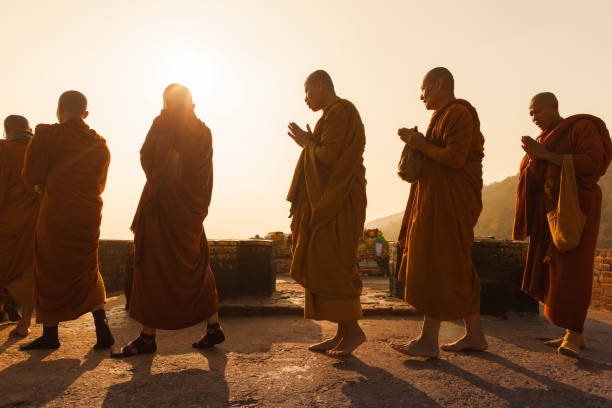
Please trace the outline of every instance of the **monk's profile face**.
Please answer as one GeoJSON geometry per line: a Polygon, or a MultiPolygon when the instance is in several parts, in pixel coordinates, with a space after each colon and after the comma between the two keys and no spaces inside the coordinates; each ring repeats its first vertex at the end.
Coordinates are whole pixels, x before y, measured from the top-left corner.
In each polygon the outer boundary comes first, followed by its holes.
{"type": "Polygon", "coordinates": [[[426,76],[422,82],[420,99],[423,101],[427,110],[434,110],[440,107],[438,102],[440,98],[441,92],[441,85],[439,80],[434,80],[430,79],[426,76]]]}
{"type": "Polygon", "coordinates": [[[323,84],[321,80],[314,80],[312,81],[308,81],[304,84],[305,92],[305,101],[308,107],[312,110],[316,112],[323,108],[324,94],[325,89],[323,84]]]}
{"type": "Polygon", "coordinates": [[[550,129],[555,125],[559,116],[558,109],[553,103],[543,100],[544,99],[532,98],[529,108],[529,112],[533,122],[543,131],[550,129]]]}

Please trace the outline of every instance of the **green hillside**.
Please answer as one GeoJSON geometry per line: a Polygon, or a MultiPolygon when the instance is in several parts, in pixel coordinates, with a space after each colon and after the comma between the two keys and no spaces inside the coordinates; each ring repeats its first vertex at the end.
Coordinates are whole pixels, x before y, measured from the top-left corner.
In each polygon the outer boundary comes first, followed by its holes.
{"type": "MultiPolygon", "coordinates": [[[[475,230],[475,236],[493,236],[499,239],[509,239],[511,235],[514,212],[517,178],[517,174],[498,182],[487,185],[483,188],[483,210],[475,230]]],[[[598,244],[598,248],[612,248],[612,170],[598,181],[603,193],[602,211],[598,244]]],[[[403,213],[397,213],[386,217],[371,221],[365,224],[369,228],[379,227],[383,232],[386,238],[390,240],[396,240],[400,229],[403,213]]]]}

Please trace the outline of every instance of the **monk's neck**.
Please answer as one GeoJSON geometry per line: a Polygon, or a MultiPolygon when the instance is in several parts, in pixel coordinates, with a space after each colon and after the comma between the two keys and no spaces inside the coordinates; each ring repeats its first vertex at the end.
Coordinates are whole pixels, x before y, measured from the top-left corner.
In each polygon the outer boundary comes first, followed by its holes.
{"type": "Polygon", "coordinates": [[[331,105],[339,99],[340,99],[337,95],[333,94],[331,94],[323,100],[323,111],[327,110],[331,105]]]}
{"type": "Polygon", "coordinates": [[[552,121],[550,126],[548,130],[547,128],[548,131],[555,129],[564,119],[563,117],[559,116],[553,121],[552,121]]]}
{"type": "Polygon", "coordinates": [[[438,106],[436,110],[439,110],[445,107],[449,104],[456,100],[454,94],[450,94],[442,97],[441,98],[439,101],[438,106]]]}

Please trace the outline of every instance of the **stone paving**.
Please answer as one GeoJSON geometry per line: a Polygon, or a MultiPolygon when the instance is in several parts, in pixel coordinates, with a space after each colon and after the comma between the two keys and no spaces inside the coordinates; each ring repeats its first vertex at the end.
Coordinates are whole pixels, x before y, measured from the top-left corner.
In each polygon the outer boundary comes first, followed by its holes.
{"type": "MultiPolygon", "coordinates": [[[[220,305],[220,313],[226,316],[254,316],[277,315],[303,315],[304,289],[287,275],[277,275],[276,292],[270,297],[244,297],[224,300],[220,305]]],[[[418,311],[398,298],[389,296],[389,281],[387,277],[377,276],[361,276],[364,286],[361,300],[364,316],[377,315],[395,315],[406,316],[421,315],[418,311]]]]}
{"type": "MultiPolygon", "coordinates": [[[[334,326],[326,322],[313,322],[291,314],[272,315],[255,317],[221,317],[228,341],[213,349],[197,352],[189,345],[200,336],[201,326],[178,331],[159,331],[158,336],[158,353],[121,360],[108,359],[108,351],[91,351],[95,338],[92,317],[88,315],[60,325],[61,348],[53,351],[20,352],[17,346],[25,341],[7,337],[13,324],[0,324],[0,407],[226,407],[587,407],[612,407],[612,314],[592,311],[586,325],[586,338],[589,346],[580,360],[557,355],[554,349],[542,345],[542,339],[557,336],[562,332],[548,323],[542,316],[510,313],[507,319],[484,316],[483,321],[490,347],[488,352],[455,354],[442,352],[439,359],[427,360],[407,357],[393,351],[387,344],[414,336],[419,330],[421,318],[413,313],[406,315],[367,315],[361,322],[369,340],[349,358],[336,359],[306,350],[307,345],[333,334],[334,326]]],[[[118,345],[122,345],[138,334],[138,325],[126,315],[123,295],[108,300],[109,321],[118,345]]],[[[447,322],[442,325],[441,341],[448,341],[462,335],[461,322],[447,322]]],[[[384,293],[381,279],[373,283],[366,278],[369,294],[384,293]]],[[[273,298],[278,302],[298,298],[282,291],[273,298]]],[[[41,334],[41,326],[34,326],[31,338],[41,334]]],[[[229,306],[247,304],[244,299],[235,299],[229,306]]]]}

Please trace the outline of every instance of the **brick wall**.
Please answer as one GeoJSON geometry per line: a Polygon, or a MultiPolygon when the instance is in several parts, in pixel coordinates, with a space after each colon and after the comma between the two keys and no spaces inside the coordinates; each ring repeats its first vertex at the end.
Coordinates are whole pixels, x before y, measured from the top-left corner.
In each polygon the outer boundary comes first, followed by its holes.
{"type": "MultiPolygon", "coordinates": [[[[228,298],[245,295],[266,296],[271,295],[275,289],[275,272],[272,266],[271,257],[273,250],[273,241],[261,240],[209,240],[209,248],[211,257],[210,262],[211,268],[215,277],[220,298],[228,298]]],[[[99,257],[100,268],[105,284],[107,293],[116,293],[130,288],[133,271],[133,264],[134,250],[132,241],[112,240],[100,240],[99,257]]]]}
{"type": "Polygon", "coordinates": [[[601,310],[612,311],[612,272],[611,268],[612,262],[612,250],[597,250],[595,260],[593,278],[593,289],[591,303],[591,308],[601,310]]]}

